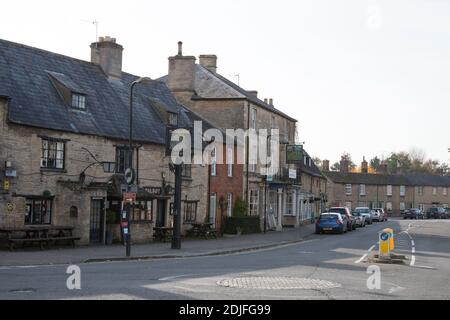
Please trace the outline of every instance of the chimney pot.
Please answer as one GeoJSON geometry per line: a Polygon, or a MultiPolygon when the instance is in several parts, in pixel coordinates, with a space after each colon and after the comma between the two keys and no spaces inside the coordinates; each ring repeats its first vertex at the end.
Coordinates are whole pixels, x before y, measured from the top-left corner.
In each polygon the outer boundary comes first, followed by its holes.
{"type": "Polygon", "coordinates": [[[257,98],[258,96],[258,91],[254,90],[250,90],[246,92],[249,92],[247,93],[257,98]]]}
{"type": "Polygon", "coordinates": [[[269,100],[269,105],[273,106],[273,100],[271,97],[269,100]]]}
{"type": "Polygon", "coordinates": [[[363,161],[361,164],[361,173],[367,174],[368,172],[368,163],[365,158],[364,156],[363,161]]]}
{"type": "Polygon", "coordinates": [[[268,99],[266,98],[265,97],[264,101],[267,105],[268,103],[268,99]]]}
{"type": "Polygon", "coordinates": [[[169,88],[173,91],[184,92],[194,92],[195,82],[195,65],[196,58],[192,56],[182,56],[182,44],[181,40],[178,44],[178,55],[169,57],[169,67],[168,80],[167,84],[169,88]]]}
{"type": "Polygon", "coordinates": [[[322,163],[322,170],[325,172],[329,172],[330,165],[330,161],[328,160],[323,160],[322,163]]]}
{"type": "Polygon", "coordinates": [[[178,55],[181,56],[182,56],[182,47],[183,43],[184,42],[180,41],[178,43],[178,55]]]}

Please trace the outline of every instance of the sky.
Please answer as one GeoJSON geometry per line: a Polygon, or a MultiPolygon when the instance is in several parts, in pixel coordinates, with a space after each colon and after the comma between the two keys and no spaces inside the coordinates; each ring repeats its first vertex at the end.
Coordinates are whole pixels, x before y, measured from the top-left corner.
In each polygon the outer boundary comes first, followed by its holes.
{"type": "Polygon", "coordinates": [[[92,21],[98,21],[98,36],[113,36],[124,47],[123,70],[134,74],[156,78],[168,73],[168,57],[177,53],[177,41],[184,41],[183,54],[188,55],[213,54],[218,55],[218,72],[249,90],[258,90],[260,99],[273,98],[275,107],[299,120],[299,139],[312,156],[338,161],[343,152],[350,153],[357,164],[364,158],[387,157],[394,151],[408,151],[414,148],[423,150],[428,157],[447,163],[450,159],[450,21],[450,0],[196,0],[146,1],[142,0],[110,1],[55,1],[47,0],[33,1],[15,0],[1,4],[0,38],[33,46],[84,60],[90,60],[90,43],[96,39],[96,29],[92,21]]]}

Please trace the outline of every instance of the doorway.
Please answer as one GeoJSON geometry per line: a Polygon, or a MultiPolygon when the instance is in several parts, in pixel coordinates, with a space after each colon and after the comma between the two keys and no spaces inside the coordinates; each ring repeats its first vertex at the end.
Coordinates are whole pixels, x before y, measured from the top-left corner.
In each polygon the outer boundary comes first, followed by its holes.
{"type": "Polygon", "coordinates": [[[93,198],[91,201],[90,229],[90,244],[98,244],[102,243],[103,239],[104,227],[104,198],[93,198]]]}
{"type": "Polygon", "coordinates": [[[166,225],[166,200],[158,200],[157,203],[157,212],[156,223],[156,227],[165,227],[166,225]]]}

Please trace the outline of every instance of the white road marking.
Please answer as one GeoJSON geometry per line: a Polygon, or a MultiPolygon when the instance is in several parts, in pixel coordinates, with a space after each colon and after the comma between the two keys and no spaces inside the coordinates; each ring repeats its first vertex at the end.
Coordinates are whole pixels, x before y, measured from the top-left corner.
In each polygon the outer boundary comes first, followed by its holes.
{"type": "Polygon", "coordinates": [[[412,249],[412,253],[415,254],[416,252],[416,250],[414,246],[412,249]]]}
{"type": "Polygon", "coordinates": [[[181,278],[190,276],[194,276],[194,274],[183,274],[185,275],[180,275],[167,277],[158,279],[158,281],[166,281],[173,280],[181,278]]]}
{"type": "Polygon", "coordinates": [[[355,264],[358,264],[365,260],[367,258],[368,254],[364,254],[359,260],[355,261],[355,264]]]}
{"type": "Polygon", "coordinates": [[[411,261],[410,266],[413,267],[415,265],[416,259],[414,255],[411,257],[411,261]]]}
{"type": "Polygon", "coordinates": [[[9,270],[12,268],[8,267],[0,267],[0,270],[9,270]]]}
{"type": "Polygon", "coordinates": [[[376,245],[373,245],[369,250],[369,252],[372,252],[376,247],[376,245]]]}
{"type": "Polygon", "coordinates": [[[411,244],[414,248],[415,246],[415,241],[413,240],[411,240],[411,244]]]}

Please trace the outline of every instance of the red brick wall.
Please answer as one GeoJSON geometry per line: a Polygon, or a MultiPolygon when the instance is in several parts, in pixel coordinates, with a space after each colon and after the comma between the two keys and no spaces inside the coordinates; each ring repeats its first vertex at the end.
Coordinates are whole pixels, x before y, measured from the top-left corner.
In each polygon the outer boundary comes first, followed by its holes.
{"type": "MultiPolygon", "coordinates": [[[[209,195],[215,192],[217,196],[216,217],[216,226],[217,230],[221,230],[221,220],[220,199],[222,195],[226,202],[228,193],[233,193],[233,206],[237,198],[243,198],[243,189],[244,169],[244,165],[233,164],[233,173],[232,177],[228,177],[228,166],[225,164],[218,164],[216,170],[216,176],[210,176],[210,182],[209,195]]],[[[234,158],[234,163],[238,162],[237,161],[237,152],[235,147],[234,158]]],[[[226,155],[226,148],[224,147],[224,153],[223,158],[225,163],[226,155]]],[[[225,210],[224,215],[226,216],[227,212],[225,210]]],[[[208,196],[208,203],[210,198],[208,196]]],[[[208,204],[208,211],[209,209],[209,202],[208,204]]]]}

